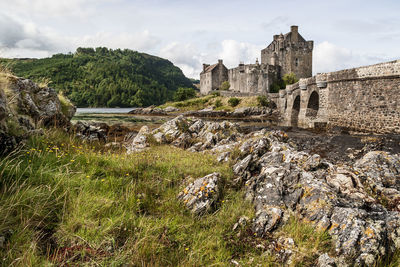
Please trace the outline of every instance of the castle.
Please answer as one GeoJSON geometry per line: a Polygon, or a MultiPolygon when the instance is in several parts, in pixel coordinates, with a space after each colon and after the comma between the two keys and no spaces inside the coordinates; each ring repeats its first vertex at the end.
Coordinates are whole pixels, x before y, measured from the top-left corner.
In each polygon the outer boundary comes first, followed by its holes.
{"type": "Polygon", "coordinates": [[[285,126],[308,128],[341,128],[367,132],[400,134],[400,60],[328,73],[320,73],[312,77],[312,61],[313,41],[306,41],[298,32],[298,26],[292,26],[290,32],[286,34],[275,35],[271,44],[261,51],[261,65],[257,60],[255,64],[246,65],[241,63],[238,67],[228,70],[220,59],[216,65],[205,65],[201,74],[200,90],[203,95],[219,88],[224,81],[229,81],[230,87],[228,91],[220,91],[223,96],[239,96],[266,95],[272,106],[276,107],[280,115],[279,124],[285,126]],[[289,85],[275,93],[270,91],[271,84],[280,79],[287,73],[295,73],[300,80],[296,84],[289,85]]]}
{"type": "Polygon", "coordinates": [[[298,33],[298,26],[291,26],[291,32],[284,34],[274,35],[273,40],[267,47],[261,51],[261,65],[257,59],[255,64],[247,64],[240,63],[237,68],[228,69],[224,66],[223,61],[219,59],[218,63],[213,65],[203,64],[203,70],[200,75],[200,90],[201,94],[207,94],[214,90],[218,90],[223,82],[228,81],[230,85],[229,91],[246,95],[265,95],[269,92],[272,84],[283,77],[284,74],[293,73],[299,78],[307,78],[312,76],[312,61],[313,41],[307,41],[298,33]]]}

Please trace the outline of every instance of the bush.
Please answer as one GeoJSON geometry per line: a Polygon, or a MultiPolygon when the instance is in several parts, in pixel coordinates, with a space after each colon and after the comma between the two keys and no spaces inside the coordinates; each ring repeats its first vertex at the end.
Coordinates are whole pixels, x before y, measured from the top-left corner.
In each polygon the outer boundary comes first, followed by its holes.
{"type": "Polygon", "coordinates": [[[212,96],[216,97],[220,96],[220,92],[216,91],[212,92],[211,95],[214,95],[212,96]]]}
{"type": "Polygon", "coordinates": [[[285,84],[286,85],[290,85],[295,83],[299,81],[299,80],[294,73],[290,72],[292,73],[285,74],[282,79],[283,79],[283,80],[285,84]]]}
{"type": "Polygon", "coordinates": [[[265,107],[267,107],[269,104],[269,102],[266,96],[258,96],[257,99],[258,106],[265,107]]]}
{"type": "Polygon", "coordinates": [[[225,90],[225,91],[229,90],[230,86],[230,83],[228,81],[224,81],[224,83],[223,81],[220,87],[220,90],[225,90]]]}
{"type": "Polygon", "coordinates": [[[188,99],[193,98],[196,96],[196,93],[194,89],[192,88],[185,88],[181,87],[175,92],[174,97],[174,101],[184,101],[188,99]]]}
{"type": "Polygon", "coordinates": [[[233,107],[237,106],[240,102],[241,100],[235,97],[233,97],[229,99],[228,102],[231,107],[233,107]]]}
{"type": "Polygon", "coordinates": [[[214,103],[215,108],[221,107],[222,105],[222,101],[219,99],[218,98],[215,102],[215,105],[214,103]]]}

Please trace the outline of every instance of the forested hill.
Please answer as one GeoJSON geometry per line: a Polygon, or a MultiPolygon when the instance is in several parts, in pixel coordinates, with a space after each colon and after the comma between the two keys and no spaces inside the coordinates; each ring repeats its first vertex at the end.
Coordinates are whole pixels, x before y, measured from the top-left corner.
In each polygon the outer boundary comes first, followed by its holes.
{"type": "Polygon", "coordinates": [[[123,50],[119,49],[114,50],[101,47],[96,49],[90,48],[78,48],[74,54],[57,54],[49,58],[37,59],[0,59],[4,63],[18,76],[29,78],[37,82],[48,82],[49,86],[59,91],[63,91],[65,95],[71,99],[73,103],[79,107],[127,107],[157,105],[172,99],[174,92],[180,87],[193,87],[192,82],[186,78],[180,69],[167,60],[157,57],[127,49],[123,50]]]}

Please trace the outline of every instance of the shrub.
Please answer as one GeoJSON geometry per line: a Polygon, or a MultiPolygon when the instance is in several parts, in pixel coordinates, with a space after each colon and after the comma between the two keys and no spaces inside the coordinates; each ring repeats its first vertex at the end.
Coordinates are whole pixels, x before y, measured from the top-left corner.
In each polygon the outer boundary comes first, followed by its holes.
{"type": "Polygon", "coordinates": [[[225,81],[221,83],[220,90],[226,90],[224,91],[229,90],[230,86],[230,83],[227,81],[225,81]]]}
{"type": "Polygon", "coordinates": [[[269,104],[269,102],[266,96],[258,96],[257,99],[258,106],[265,107],[267,107],[269,104]]]}
{"type": "Polygon", "coordinates": [[[174,97],[174,101],[183,101],[188,99],[193,98],[196,96],[195,90],[192,88],[185,88],[181,87],[175,92],[174,97]]]}
{"type": "Polygon", "coordinates": [[[285,89],[286,85],[284,81],[280,79],[280,80],[275,81],[275,82],[270,85],[270,92],[273,93],[278,93],[280,89],[285,89]]]}
{"type": "Polygon", "coordinates": [[[212,92],[211,95],[213,95],[215,97],[220,96],[220,92],[216,91],[212,92]]]}
{"type": "Polygon", "coordinates": [[[219,99],[218,98],[215,102],[215,105],[214,103],[215,108],[221,107],[222,105],[222,101],[219,99]]]}
{"type": "Polygon", "coordinates": [[[228,100],[229,105],[233,107],[237,106],[240,102],[240,99],[236,98],[237,97],[233,97],[228,100]]]}
{"type": "Polygon", "coordinates": [[[284,81],[285,85],[290,85],[295,83],[299,81],[299,80],[294,73],[290,72],[292,73],[285,74],[282,79],[284,81]]]}

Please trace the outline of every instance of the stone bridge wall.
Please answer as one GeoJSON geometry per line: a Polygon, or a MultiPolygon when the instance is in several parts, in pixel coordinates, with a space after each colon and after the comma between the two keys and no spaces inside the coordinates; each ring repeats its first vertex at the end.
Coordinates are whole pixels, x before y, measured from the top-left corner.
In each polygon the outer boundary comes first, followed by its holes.
{"type": "Polygon", "coordinates": [[[325,124],[329,127],[341,127],[353,130],[382,133],[400,133],[400,60],[352,69],[329,73],[319,74],[311,78],[303,79],[279,92],[279,96],[270,95],[270,99],[276,103],[281,113],[282,125],[287,126],[298,126],[304,128],[318,127],[325,124]]]}

